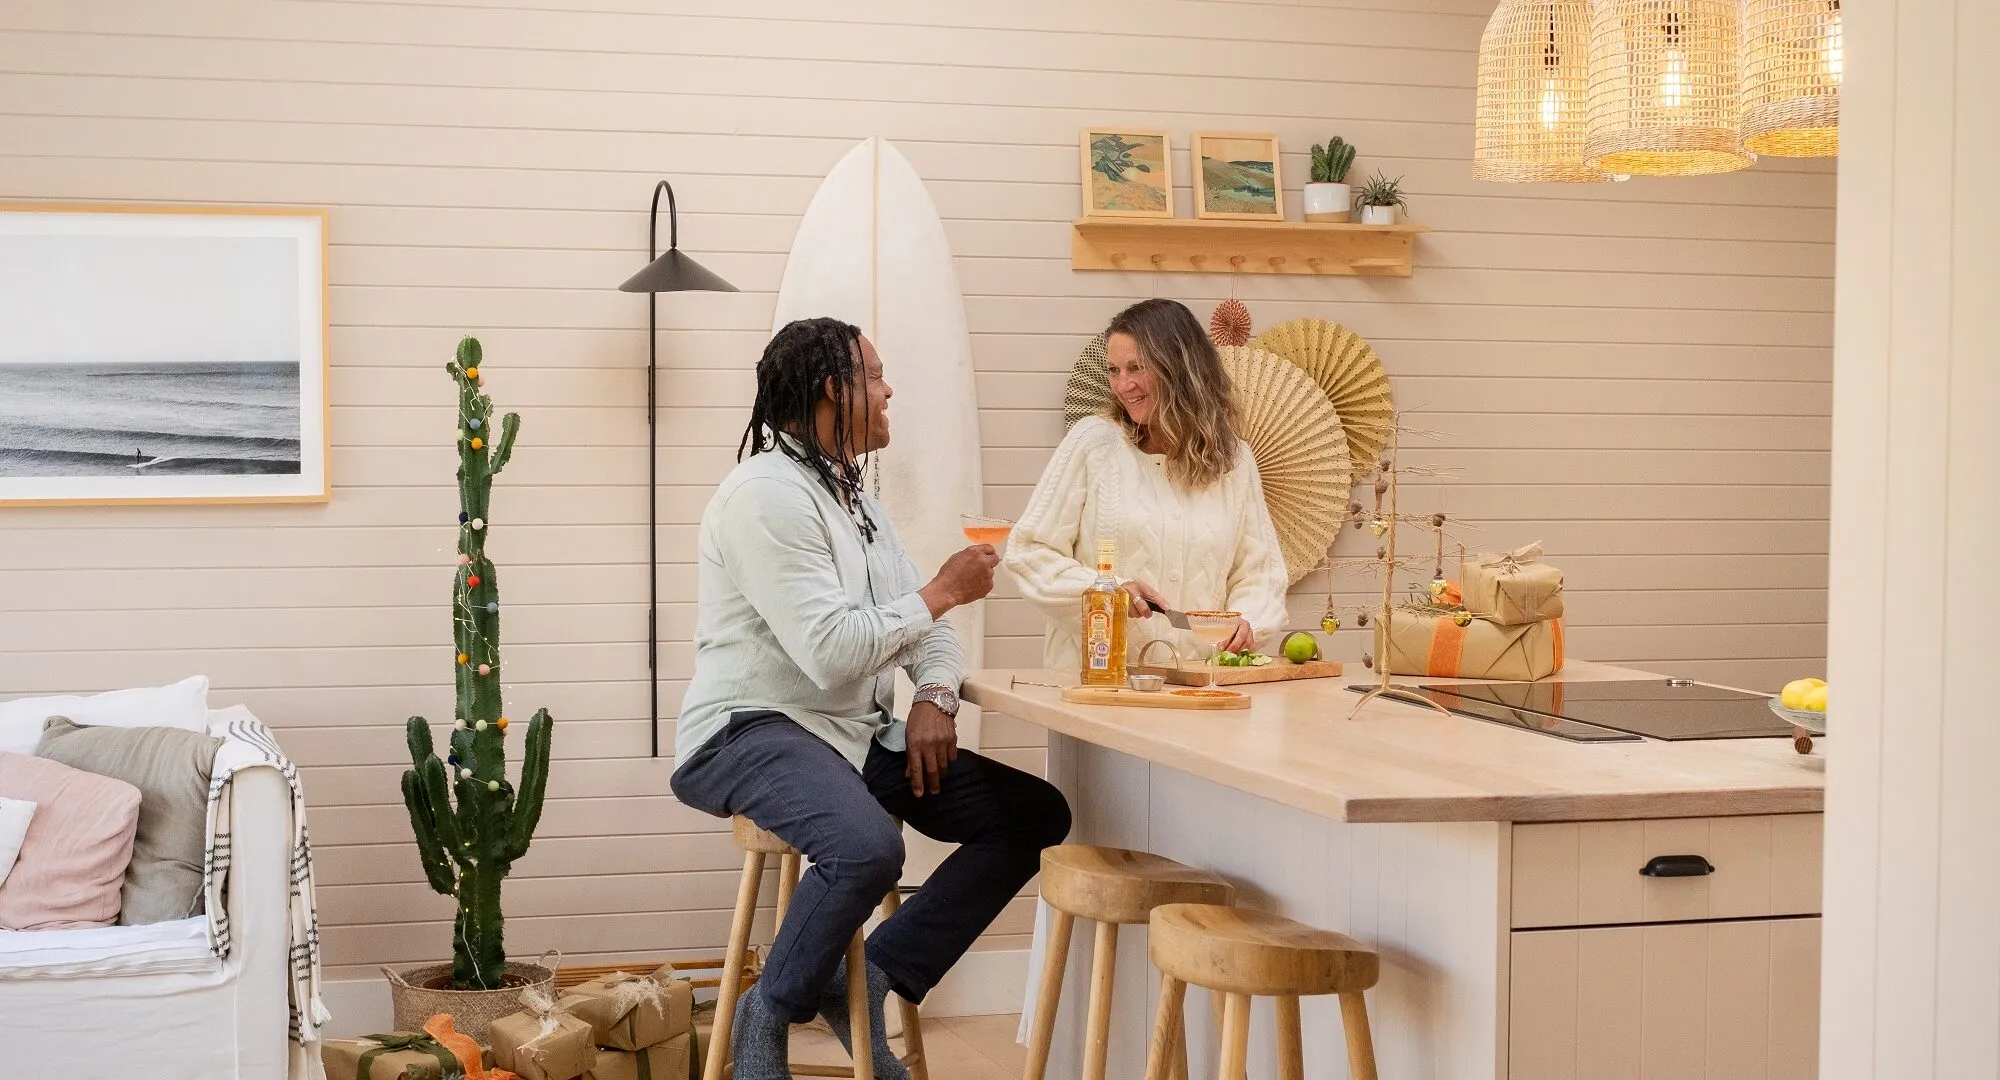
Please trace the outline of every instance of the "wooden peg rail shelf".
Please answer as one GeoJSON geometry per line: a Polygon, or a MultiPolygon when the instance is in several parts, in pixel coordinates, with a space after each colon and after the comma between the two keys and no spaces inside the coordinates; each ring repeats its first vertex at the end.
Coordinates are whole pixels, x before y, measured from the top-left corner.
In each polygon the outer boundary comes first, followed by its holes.
{"type": "Polygon", "coordinates": [[[1081,219],[1073,223],[1072,269],[1076,270],[1231,273],[1406,277],[1412,274],[1414,237],[1429,227],[1411,222],[1393,225],[1193,219],[1081,219]]]}

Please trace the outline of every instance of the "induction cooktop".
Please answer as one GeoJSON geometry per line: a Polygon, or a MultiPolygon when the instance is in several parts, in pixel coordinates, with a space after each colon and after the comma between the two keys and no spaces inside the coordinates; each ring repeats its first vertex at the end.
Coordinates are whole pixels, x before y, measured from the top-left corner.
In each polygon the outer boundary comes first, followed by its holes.
{"type": "MultiPolygon", "coordinates": [[[[1603,742],[1641,742],[1640,736],[1533,711],[1458,694],[1446,688],[1393,684],[1396,688],[1423,696],[1454,713],[1569,741],[1592,743],[1603,742]]],[[[1363,694],[1374,689],[1374,685],[1352,685],[1349,690],[1363,694]]]]}
{"type": "Polygon", "coordinates": [[[1419,685],[1420,690],[1499,707],[1667,741],[1747,738],[1792,737],[1792,728],[1769,709],[1765,695],[1701,685],[1685,679],[1651,679],[1630,681],[1503,683],[1428,683],[1419,685]]]}

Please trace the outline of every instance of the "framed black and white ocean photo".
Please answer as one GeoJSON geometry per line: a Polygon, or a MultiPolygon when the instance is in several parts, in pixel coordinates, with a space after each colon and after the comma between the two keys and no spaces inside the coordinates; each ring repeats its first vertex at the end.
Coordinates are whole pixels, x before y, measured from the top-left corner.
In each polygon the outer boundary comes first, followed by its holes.
{"type": "Polygon", "coordinates": [[[325,501],[329,496],[325,213],[312,210],[0,205],[0,505],[325,501]]]}

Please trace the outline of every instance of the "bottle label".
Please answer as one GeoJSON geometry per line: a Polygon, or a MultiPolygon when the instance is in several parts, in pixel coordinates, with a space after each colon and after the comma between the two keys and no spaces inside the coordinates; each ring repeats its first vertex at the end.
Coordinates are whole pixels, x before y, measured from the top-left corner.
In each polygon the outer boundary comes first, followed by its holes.
{"type": "Polygon", "coordinates": [[[1089,669],[1096,671],[1108,671],[1110,667],[1111,637],[1109,616],[1102,612],[1092,612],[1088,619],[1086,635],[1089,669]]]}

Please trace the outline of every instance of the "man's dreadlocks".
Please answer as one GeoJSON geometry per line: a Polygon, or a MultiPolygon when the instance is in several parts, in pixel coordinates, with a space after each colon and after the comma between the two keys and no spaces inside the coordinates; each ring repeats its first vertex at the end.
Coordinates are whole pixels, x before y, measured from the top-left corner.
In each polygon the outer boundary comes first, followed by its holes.
{"type": "Polygon", "coordinates": [[[790,322],[773,336],[756,367],[757,391],[751,418],[739,444],[738,459],[776,449],[810,468],[829,491],[854,515],[865,540],[872,542],[877,528],[859,499],[864,484],[861,463],[843,452],[850,443],[849,402],[860,366],[859,327],[831,318],[815,318],[790,322]],[[830,385],[834,416],[834,448],[821,445],[814,411],[830,385]],[[778,438],[781,433],[793,436],[796,442],[778,438]]]}

